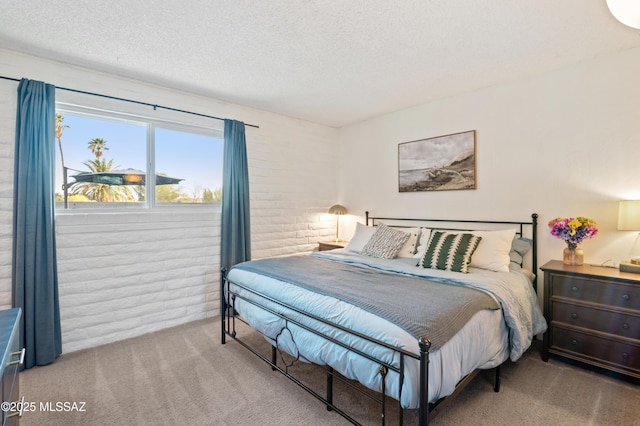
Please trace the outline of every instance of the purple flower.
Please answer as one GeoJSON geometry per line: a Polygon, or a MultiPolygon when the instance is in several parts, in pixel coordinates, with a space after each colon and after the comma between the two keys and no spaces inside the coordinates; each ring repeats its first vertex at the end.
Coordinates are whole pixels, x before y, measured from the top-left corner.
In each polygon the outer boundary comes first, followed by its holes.
{"type": "Polygon", "coordinates": [[[588,218],[579,216],[575,218],[561,218],[561,217],[551,220],[548,224],[550,228],[550,234],[565,241],[569,244],[580,244],[584,239],[589,239],[596,235],[598,232],[595,221],[588,218]]]}

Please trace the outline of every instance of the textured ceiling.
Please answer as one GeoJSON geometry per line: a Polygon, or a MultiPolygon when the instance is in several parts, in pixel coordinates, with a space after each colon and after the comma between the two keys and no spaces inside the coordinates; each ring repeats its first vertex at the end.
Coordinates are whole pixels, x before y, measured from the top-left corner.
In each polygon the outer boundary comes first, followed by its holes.
{"type": "Polygon", "coordinates": [[[525,78],[618,51],[640,47],[640,31],[623,26],[609,14],[605,0],[259,0],[138,0],[113,0],[98,2],[91,0],[2,0],[0,19],[0,47],[143,80],[223,100],[336,127],[452,95],[504,82],[525,78]]]}

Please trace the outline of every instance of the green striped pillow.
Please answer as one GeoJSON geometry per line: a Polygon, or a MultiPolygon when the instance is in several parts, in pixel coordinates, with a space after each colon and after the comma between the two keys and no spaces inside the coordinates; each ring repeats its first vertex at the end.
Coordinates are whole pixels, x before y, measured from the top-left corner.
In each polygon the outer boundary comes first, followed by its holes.
{"type": "Polygon", "coordinates": [[[481,237],[466,233],[450,233],[439,231],[434,231],[430,238],[427,250],[418,264],[419,267],[452,271],[466,273],[473,253],[476,249],[481,239],[481,237]]]}

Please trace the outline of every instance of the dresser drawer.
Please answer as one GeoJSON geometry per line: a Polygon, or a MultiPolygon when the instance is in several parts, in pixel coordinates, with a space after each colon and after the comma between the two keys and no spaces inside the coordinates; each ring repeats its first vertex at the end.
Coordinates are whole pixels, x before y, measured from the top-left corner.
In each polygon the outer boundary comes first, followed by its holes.
{"type": "Polygon", "coordinates": [[[14,408],[19,399],[19,384],[18,373],[19,367],[17,364],[7,365],[1,378],[2,384],[2,388],[3,400],[14,403],[11,411],[2,411],[2,426],[12,426],[17,425],[19,421],[19,416],[17,415],[18,408],[14,408]]]}
{"type": "Polygon", "coordinates": [[[571,276],[557,275],[553,275],[551,279],[551,296],[559,296],[572,299],[602,304],[618,307],[626,309],[631,309],[640,311],[640,286],[627,285],[617,282],[612,282],[571,276]]]}
{"type": "Polygon", "coordinates": [[[0,310],[0,353],[4,354],[1,363],[0,370],[0,391],[2,394],[2,401],[4,404],[13,402],[12,410],[2,410],[2,426],[18,425],[19,420],[19,413],[15,410],[19,396],[19,378],[18,371],[24,360],[24,351],[19,351],[19,322],[22,311],[18,308],[4,310],[0,310]]]}
{"type": "Polygon", "coordinates": [[[636,375],[640,374],[640,346],[618,341],[607,339],[581,332],[555,327],[551,327],[551,349],[563,351],[577,359],[597,365],[604,366],[614,369],[628,370],[636,375]]]}
{"type": "Polygon", "coordinates": [[[640,316],[600,309],[592,308],[559,301],[552,301],[552,317],[554,322],[559,322],[579,327],[617,335],[632,339],[638,339],[640,344],[640,316]]]}

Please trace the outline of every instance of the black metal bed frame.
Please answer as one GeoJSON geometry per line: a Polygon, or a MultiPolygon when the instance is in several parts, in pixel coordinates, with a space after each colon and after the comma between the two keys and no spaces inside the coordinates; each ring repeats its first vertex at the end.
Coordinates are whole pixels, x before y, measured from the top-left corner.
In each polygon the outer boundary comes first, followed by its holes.
{"type": "MultiPolygon", "coordinates": [[[[381,380],[380,398],[367,394],[364,395],[380,403],[381,408],[381,424],[385,426],[386,416],[386,376],[390,370],[398,373],[398,393],[399,424],[403,424],[404,418],[401,403],[405,361],[406,356],[419,361],[419,425],[428,425],[429,420],[434,418],[447,403],[451,401],[477,374],[480,370],[475,370],[461,380],[451,395],[444,397],[433,403],[428,403],[428,368],[431,343],[427,337],[422,337],[418,340],[419,356],[413,353],[351,330],[340,325],[300,310],[234,282],[233,284],[265,301],[295,312],[309,318],[391,350],[399,354],[399,367],[383,361],[322,333],[263,304],[240,295],[230,290],[226,269],[222,268],[221,273],[220,291],[221,335],[221,343],[225,345],[227,336],[233,339],[271,366],[273,371],[278,371],[316,398],[323,402],[329,411],[335,411],[353,424],[359,424],[355,419],[335,405],[333,399],[334,377],[363,394],[364,392],[334,371],[332,367],[326,365],[326,395],[322,395],[291,374],[287,365],[280,367],[277,361],[277,338],[266,336],[271,340],[276,340],[276,346],[272,345],[270,359],[237,336],[236,319],[250,326],[235,312],[235,301],[240,299],[283,319],[285,324],[280,333],[287,329],[290,324],[294,324],[301,328],[359,355],[379,365],[381,380]]],[[[532,243],[532,254],[531,269],[537,277],[537,213],[532,213],[530,222],[435,219],[421,219],[382,217],[373,217],[366,211],[366,225],[376,226],[376,221],[389,221],[394,223],[439,224],[443,226],[427,226],[433,229],[465,231],[462,227],[471,224],[496,226],[505,225],[516,225],[516,234],[525,238],[524,227],[530,227],[532,243]]],[[[498,393],[500,385],[499,365],[495,369],[494,391],[498,393]]],[[[533,289],[537,292],[536,277],[533,281],[533,289]]],[[[409,227],[413,225],[397,225],[409,227]]]]}

